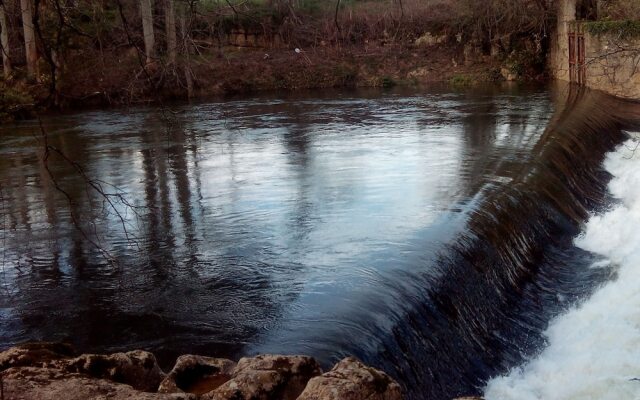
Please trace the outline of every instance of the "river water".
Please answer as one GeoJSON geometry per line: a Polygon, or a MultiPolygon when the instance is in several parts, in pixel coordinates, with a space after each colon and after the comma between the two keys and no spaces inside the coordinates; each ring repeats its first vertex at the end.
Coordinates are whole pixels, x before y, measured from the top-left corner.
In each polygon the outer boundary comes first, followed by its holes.
{"type": "Polygon", "coordinates": [[[326,366],[351,353],[395,376],[412,399],[444,399],[482,392],[487,379],[506,373],[536,355],[545,347],[548,323],[613,276],[611,268],[588,268],[595,263],[607,264],[595,248],[573,244],[588,215],[614,202],[605,194],[609,176],[599,163],[622,139],[617,124],[610,139],[580,153],[572,141],[548,134],[550,124],[561,124],[565,105],[546,88],[493,88],[453,92],[446,90],[332,91],[260,96],[167,107],[82,112],[0,127],[0,157],[2,268],[0,272],[0,344],[4,347],[27,340],[67,340],[81,351],[102,352],[139,348],[153,351],[167,368],[179,354],[192,353],[232,358],[267,352],[315,355],[326,366]],[[573,157],[594,165],[583,175],[558,178],[573,157]],[[576,182],[595,186],[586,196],[576,182]]]}

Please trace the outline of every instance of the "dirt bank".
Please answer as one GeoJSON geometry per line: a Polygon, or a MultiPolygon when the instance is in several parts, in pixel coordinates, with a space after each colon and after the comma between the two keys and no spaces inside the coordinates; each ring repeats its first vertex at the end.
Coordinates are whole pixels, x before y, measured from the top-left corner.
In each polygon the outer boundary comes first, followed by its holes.
{"type": "MultiPolygon", "coordinates": [[[[419,41],[411,45],[321,46],[307,50],[292,48],[253,48],[229,47],[202,56],[194,63],[190,74],[193,78],[192,99],[233,94],[242,94],[272,90],[290,90],[343,87],[372,87],[409,86],[442,82],[458,87],[490,82],[509,80],[531,81],[544,79],[544,75],[532,70],[520,72],[506,67],[504,60],[483,54],[479,51],[457,42],[455,37],[440,38],[438,43],[419,41]]],[[[164,101],[189,98],[189,91],[185,83],[184,71],[151,64],[141,64],[135,49],[112,54],[113,68],[103,69],[90,54],[75,54],[76,61],[64,73],[53,100],[45,82],[31,84],[18,80],[7,86],[12,96],[0,100],[0,116],[20,118],[28,117],[34,111],[76,109],[85,107],[116,106],[144,103],[160,103],[164,101]]]]}

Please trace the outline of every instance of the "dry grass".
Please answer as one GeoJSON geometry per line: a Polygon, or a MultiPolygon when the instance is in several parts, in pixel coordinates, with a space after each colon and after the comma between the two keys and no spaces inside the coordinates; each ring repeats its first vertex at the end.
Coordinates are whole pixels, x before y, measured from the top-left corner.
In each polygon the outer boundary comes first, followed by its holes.
{"type": "Polygon", "coordinates": [[[640,20],[640,2],[636,0],[606,0],[601,6],[601,15],[599,15],[599,19],[612,20],[640,20]]]}

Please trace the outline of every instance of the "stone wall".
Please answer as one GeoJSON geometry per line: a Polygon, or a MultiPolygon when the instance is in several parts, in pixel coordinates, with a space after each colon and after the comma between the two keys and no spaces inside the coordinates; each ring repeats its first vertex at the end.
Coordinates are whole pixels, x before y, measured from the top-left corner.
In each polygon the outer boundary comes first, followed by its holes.
{"type": "Polygon", "coordinates": [[[552,39],[549,66],[553,76],[559,80],[570,81],[569,64],[569,44],[568,33],[576,31],[584,32],[585,48],[585,86],[625,98],[640,99],[640,39],[628,40],[621,40],[614,34],[591,35],[585,27],[585,23],[576,21],[576,0],[559,0],[558,5],[558,22],[556,33],[552,39]]]}
{"type": "Polygon", "coordinates": [[[586,82],[589,87],[607,92],[620,97],[640,99],[640,71],[638,63],[640,62],[640,40],[628,41],[621,40],[610,34],[595,36],[586,32],[585,36],[586,52],[586,82]],[[635,51],[624,49],[636,49],[635,51]]]}

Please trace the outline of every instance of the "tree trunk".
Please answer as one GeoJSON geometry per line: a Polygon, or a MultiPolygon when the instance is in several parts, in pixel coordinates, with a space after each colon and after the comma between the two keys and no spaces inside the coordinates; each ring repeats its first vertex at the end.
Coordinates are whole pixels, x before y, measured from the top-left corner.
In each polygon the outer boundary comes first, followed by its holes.
{"type": "Polygon", "coordinates": [[[3,70],[5,79],[9,78],[12,72],[12,67],[10,58],[9,47],[8,22],[6,17],[6,13],[5,6],[0,0],[0,51],[2,52],[3,64],[3,70]]]}
{"type": "Polygon", "coordinates": [[[32,0],[20,0],[24,37],[27,68],[27,74],[30,79],[33,79],[37,77],[37,67],[38,57],[36,43],[36,39],[33,21],[33,5],[32,0]]]}
{"type": "Polygon", "coordinates": [[[142,20],[144,43],[145,47],[146,63],[148,64],[152,63],[155,56],[155,50],[154,52],[155,43],[155,39],[153,25],[153,21],[152,0],[140,0],[140,8],[142,20]]]}
{"type": "Polygon", "coordinates": [[[179,17],[182,43],[184,54],[184,71],[187,88],[187,95],[190,100],[193,96],[193,92],[194,88],[193,79],[190,62],[190,50],[191,46],[190,39],[190,34],[186,19],[187,10],[185,10],[185,7],[181,7],[179,17]]]}
{"type": "Polygon", "coordinates": [[[168,60],[169,64],[175,64],[177,59],[177,39],[176,28],[175,11],[174,0],[165,0],[165,13],[166,35],[167,52],[168,60]]]}

